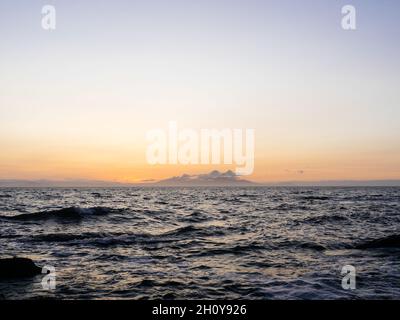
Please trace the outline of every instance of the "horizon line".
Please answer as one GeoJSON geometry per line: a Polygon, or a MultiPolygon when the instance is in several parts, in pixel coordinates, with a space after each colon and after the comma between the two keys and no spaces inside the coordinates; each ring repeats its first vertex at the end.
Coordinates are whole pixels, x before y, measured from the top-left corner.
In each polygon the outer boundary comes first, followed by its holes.
{"type": "MultiPolygon", "coordinates": [[[[24,187],[24,183],[28,187],[57,187],[57,183],[62,187],[123,187],[146,186],[158,186],[162,187],[175,186],[202,186],[201,183],[196,183],[196,181],[190,183],[160,184],[159,183],[169,179],[152,180],[152,179],[143,180],[136,182],[125,182],[113,180],[85,179],[83,178],[69,179],[4,179],[0,178],[0,188],[15,187],[24,187]]],[[[346,186],[350,187],[371,186],[387,186],[389,187],[400,186],[400,179],[336,179],[302,180],[291,180],[269,181],[256,182],[249,180],[243,180],[239,178],[236,182],[244,181],[250,183],[245,185],[241,185],[237,183],[226,181],[226,183],[220,183],[220,185],[227,186],[231,185],[234,186],[248,187],[257,186],[346,186]]],[[[219,186],[218,182],[214,184],[212,183],[203,186],[219,186]]]]}

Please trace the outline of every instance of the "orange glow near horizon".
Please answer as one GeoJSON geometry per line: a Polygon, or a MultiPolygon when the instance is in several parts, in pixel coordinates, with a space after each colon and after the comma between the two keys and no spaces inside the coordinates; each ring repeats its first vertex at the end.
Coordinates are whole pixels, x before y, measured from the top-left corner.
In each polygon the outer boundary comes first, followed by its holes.
{"type": "MultiPolygon", "coordinates": [[[[234,170],[237,165],[150,165],[146,163],[145,154],[145,146],[139,144],[135,149],[128,146],[90,145],[78,142],[69,146],[46,143],[20,143],[3,144],[2,155],[0,159],[0,179],[46,179],[53,180],[76,179],[104,180],[118,182],[135,183],[150,180],[158,180],[185,174],[201,174],[216,170],[224,171],[229,169],[234,170]]],[[[365,180],[400,179],[399,169],[400,155],[387,148],[382,147],[376,150],[365,148],[352,148],[343,149],[339,152],[333,152],[328,150],[307,148],[304,152],[287,150],[282,148],[273,149],[269,152],[259,146],[256,149],[256,156],[254,174],[242,178],[258,182],[299,181],[342,180],[365,180]]]]}

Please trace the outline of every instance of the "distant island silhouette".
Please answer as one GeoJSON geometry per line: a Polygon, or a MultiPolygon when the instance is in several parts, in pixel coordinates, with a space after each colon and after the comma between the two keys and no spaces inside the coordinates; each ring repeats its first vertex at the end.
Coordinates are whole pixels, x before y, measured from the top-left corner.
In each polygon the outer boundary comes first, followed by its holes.
{"type": "Polygon", "coordinates": [[[191,175],[185,174],[162,180],[154,183],[155,185],[164,186],[254,186],[259,184],[242,178],[230,170],[222,173],[216,170],[215,170],[207,174],[191,175]]]}
{"type": "Polygon", "coordinates": [[[15,187],[19,188],[26,187],[30,188],[55,187],[63,187],[67,188],[74,187],[97,187],[101,188],[114,187],[143,187],[147,186],[151,187],[161,186],[159,187],[188,186],[241,186],[245,187],[250,186],[272,186],[314,187],[322,187],[326,186],[335,187],[358,187],[367,186],[376,187],[383,186],[391,187],[400,186],[400,180],[330,180],[308,181],[290,181],[268,182],[256,182],[245,179],[241,176],[236,175],[233,171],[229,170],[225,172],[214,170],[209,173],[193,175],[185,174],[180,175],[161,180],[147,179],[137,183],[127,183],[112,181],[81,179],[50,180],[42,179],[34,180],[12,179],[0,179],[0,188],[11,188],[15,187]]]}

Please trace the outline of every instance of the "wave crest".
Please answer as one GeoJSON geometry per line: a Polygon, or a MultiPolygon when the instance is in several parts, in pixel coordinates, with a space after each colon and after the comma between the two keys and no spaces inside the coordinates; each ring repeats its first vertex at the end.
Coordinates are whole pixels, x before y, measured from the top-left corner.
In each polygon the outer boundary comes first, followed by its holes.
{"type": "Polygon", "coordinates": [[[400,248],[400,234],[394,234],[396,235],[391,235],[386,237],[370,240],[355,246],[356,249],[366,249],[387,248],[400,248]]]}
{"type": "Polygon", "coordinates": [[[29,213],[12,216],[7,217],[3,217],[4,219],[21,221],[40,220],[78,220],[82,219],[86,217],[106,215],[117,210],[103,207],[84,208],[78,207],[70,207],[56,210],[46,211],[34,213],[29,213]]]}

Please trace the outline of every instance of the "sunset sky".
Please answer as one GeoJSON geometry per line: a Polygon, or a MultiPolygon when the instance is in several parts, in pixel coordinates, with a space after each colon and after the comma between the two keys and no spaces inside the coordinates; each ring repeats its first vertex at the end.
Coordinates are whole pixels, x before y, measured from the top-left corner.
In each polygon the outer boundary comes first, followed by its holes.
{"type": "Polygon", "coordinates": [[[300,1],[212,0],[81,1],[73,0],[41,1],[1,0],[0,5],[0,179],[92,179],[134,182],[146,179],[159,179],[186,173],[192,174],[231,167],[196,165],[149,165],[146,161],[146,132],[154,128],[167,129],[168,121],[177,121],[179,128],[203,129],[244,128],[255,129],[255,173],[248,178],[256,181],[372,179],[400,179],[400,2],[396,0],[343,1],[307,0],[300,1]],[[357,8],[357,30],[347,32],[341,28],[341,7],[350,3],[357,8]],[[41,28],[41,7],[47,4],[55,5],[58,25],[53,32],[41,28]]]}

